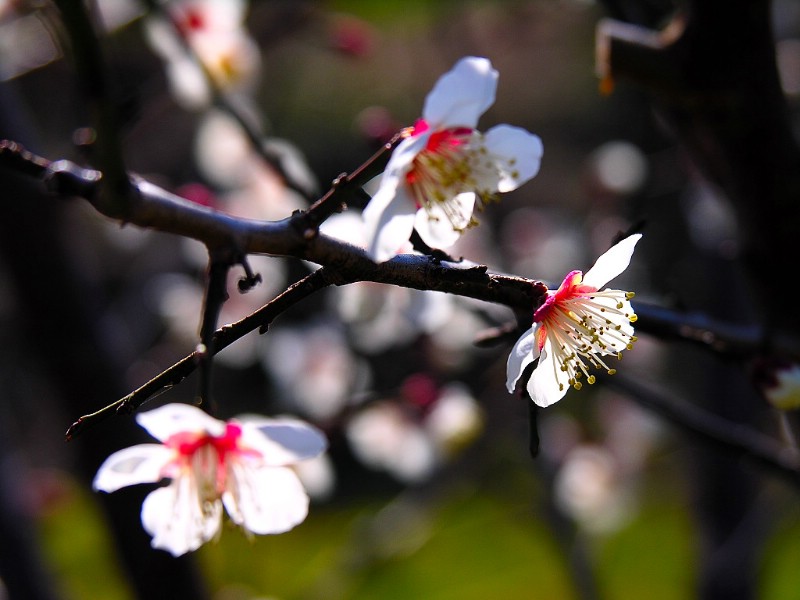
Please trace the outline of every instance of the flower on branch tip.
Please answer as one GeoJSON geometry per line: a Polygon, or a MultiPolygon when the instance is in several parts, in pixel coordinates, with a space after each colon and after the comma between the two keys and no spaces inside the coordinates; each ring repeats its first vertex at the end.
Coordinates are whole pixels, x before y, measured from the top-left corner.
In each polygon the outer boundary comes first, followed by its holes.
{"type": "Polygon", "coordinates": [[[634,234],[624,239],[602,255],[585,275],[579,271],[570,272],[556,291],[549,290],[545,301],[534,313],[532,327],[522,335],[513,348],[507,362],[507,390],[512,394],[525,368],[538,358],[538,363],[526,385],[532,400],[541,407],[546,407],[560,400],[570,386],[580,390],[583,377],[591,385],[596,379],[590,372],[590,368],[606,370],[610,374],[614,374],[616,369],[609,367],[604,357],[611,355],[621,358],[622,351],[631,348],[636,339],[632,325],[636,320],[630,301],[634,294],[626,291],[600,288],[623,272],[628,267],[636,244],[642,234],[634,234]]]}
{"type": "Polygon", "coordinates": [[[93,484],[96,490],[111,492],[129,485],[170,480],[169,485],[157,488],[145,498],[141,514],[143,526],[152,537],[152,547],[166,550],[176,556],[195,550],[218,534],[222,521],[223,508],[234,522],[250,534],[274,534],[286,532],[304,520],[308,511],[309,498],[292,466],[300,461],[315,457],[326,449],[326,440],[318,430],[303,422],[290,419],[273,419],[256,416],[245,416],[225,422],[215,419],[196,407],[182,404],[169,404],[137,416],[137,422],[162,443],[137,445],[116,452],[107,458],[97,472],[93,484]]]}
{"type": "Polygon", "coordinates": [[[516,126],[498,125],[483,133],[476,130],[478,119],[494,103],[498,74],[487,58],[465,57],[458,61],[453,69],[440,78],[426,98],[421,119],[407,131],[407,136],[395,149],[383,174],[378,190],[365,208],[363,215],[369,231],[368,251],[374,260],[382,262],[397,254],[415,228],[425,243],[434,248],[446,248],[453,245],[467,228],[475,225],[474,210],[496,199],[499,193],[512,191],[536,175],[539,169],[543,150],[540,138],[516,126]]]}

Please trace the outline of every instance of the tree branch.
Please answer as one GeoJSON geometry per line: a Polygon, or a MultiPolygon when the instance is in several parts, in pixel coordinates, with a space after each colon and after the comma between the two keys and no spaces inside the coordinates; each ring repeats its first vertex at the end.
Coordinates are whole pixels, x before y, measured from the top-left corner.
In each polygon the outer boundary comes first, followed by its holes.
{"type": "Polygon", "coordinates": [[[747,459],[796,487],[800,487],[800,454],[796,449],[780,444],[772,438],[761,433],[750,427],[724,419],[693,404],[670,397],[630,378],[618,374],[603,379],[604,384],[626,394],[635,403],[648,409],[692,436],[719,449],[747,459]]]}
{"type": "Polygon", "coordinates": [[[95,201],[99,205],[103,206],[102,212],[110,216],[124,219],[127,213],[130,185],[126,172],[119,132],[119,117],[116,105],[109,96],[107,71],[99,41],[84,2],[77,0],[56,0],[69,40],[69,45],[81,90],[88,103],[96,136],[95,147],[97,160],[104,177],[104,182],[95,201]]]}
{"type": "MultiPolygon", "coordinates": [[[[370,259],[365,250],[317,232],[313,225],[320,217],[312,217],[310,225],[303,210],[282,221],[260,221],[237,218],[188,201],[142,179],[132,178],[134,194],[126,223],[196,239],[202,242],[211,250],[222,248],[234,249],[242,255],[261,254],[299,258],[333,268],[344,281],[370,281],[424,290],[440,291],[504,305],[519,311],[532,311],[543,299],[547,288],[543,283],[524,278],[493,273],[484,266],[464,261],[459,262],[441,261],[427,256],[401,255],[378,265],[370,259]]],[[[25,164],[25,172],[41,178],[55,194],[66,196],[76,195],[85,199],[104,215],[104,206],[95,202],[95,189],[102,176],[100,172],[79,167],[68,161],[49,162],[27,151],[14,142],[0,141],[0,166],[25,164]]],[[[339,198],[355,193],[354,189],[363,178],[367,168],[362,167],[332,189],[325,199],[325,212],[339,198]]]]}
{"type": "MultiPolygon", "coordinates": [[[[215,331],[213,337],[213,342],[208,351],[209,356],[213,356],[240,338],[258,328],[264,333],[272,321],[284,311],[316,292],[340,280],[324,269],[319,269],[295,283],[257,311],[235,323],[227,325],[215,331]]],[[[129,414],[146,402],[180,383],[194,371],[198,364],[198,350],[191,353],[143,385],[119,400],[93,413],[82,416],[70,426],[65,435],[68,442],[91,426],[98,424],[114,414],[129,414]]]]}

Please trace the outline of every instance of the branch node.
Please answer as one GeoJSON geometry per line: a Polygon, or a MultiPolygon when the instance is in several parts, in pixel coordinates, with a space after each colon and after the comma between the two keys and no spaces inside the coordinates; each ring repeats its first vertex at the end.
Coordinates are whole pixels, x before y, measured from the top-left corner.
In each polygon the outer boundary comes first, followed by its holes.
{"type": "Polygon", "coordinates": [[[61,159],[50,163],[43,178],[46,188],[52,193],[64,196],[77,196],[88,199],[92,198],[97,188],[97,184],[102,178],[102,172],[92,169],[83,168],[70,161],[61,159]]]}

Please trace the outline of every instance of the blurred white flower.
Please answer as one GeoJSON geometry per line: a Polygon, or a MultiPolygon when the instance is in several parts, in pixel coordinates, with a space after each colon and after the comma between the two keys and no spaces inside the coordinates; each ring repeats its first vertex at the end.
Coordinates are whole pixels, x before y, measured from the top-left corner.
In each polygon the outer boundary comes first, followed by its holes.
{"type": "Polygon", "coordinates": [[[420,428],[408,419],[400,407],[391,401],[379,401],[362,409],[347,422],[346,435],[353,453],[365,466],[377,470],[384,470],[400,481],[411,484],[423,481],[431,475],[436,465],[436,450],[432,439],[420,428]]]}
{"type": "Polygon", "coordinates": [[[615,140],[606,143],[597,148],[590,157],[590,168],[602,190],[619,195],[629,195],[638,191],[644,184],[648,175],[649,166],[643,152],[634,144],[620,140],[615,140]]]}
{"type": "Polygon", "coordinates": [[[252,93],[258,80],[261,66],[261,57],[259,48],[244,28],[247,6],[245,0],[172,0],[164,6],[172,22],[158,15],[145,18],[146,37],[152,47],[166,62],[167,73],[173,97],[184,107],[191,110],[208,107],[212,100],[208,77],[219,90],[248,95],[252,93]],[[178,36],[183,36],[184,44],[178,36]]]}
{"type": "Polygon", "coordinates": [[[273,379],[280,392],[279,397],[289,412],[299,412],[315,422],[322,422],[337,416],[349,403],[354,394],[367,375],[366,368],[351,352],[341,331],[334,325],[314,323],[300,327],[273,328],[267,336],[263,336],[259,349],[262,364],[273,379]]]}
{"type": "Polygon", "coordinates": [[[53,33],[46,23],[47,19],[36,11],[26,14],[15,6],[16,2],[0,3],[0,81],[11,79],[34,69],[40,68],[61,57],[61,52],[53,39],[53,33]]]}
{"type": "Polygon", "coordinates": [[[424,427],[434,441],[441,455],[449,457],[454,455],[474,441],[483,430],[484,418],[483,412],[478,403],[465,386],[455,383],[444,387],[423,422],[424,427]]]}
{"type": "Polygon", "coordinates": [[[165,478],[171,480],[170,484],[152,491],[144,501],[141,514],[143,526],[152,537],[152,547],[166,550],[176,556],[195,550],[218,534],[221,528],[223,507],[233,522],[251,534],[277,534],[290,530],[307,517],[309,498],[291,466],[318,455],[325,450],[327,442],[319,431],[302,421],[245,416],[225,422],[213,418],[198,408],[180,404],[169,404],[137,416],[137,422],[162,443],[136,445],[112,454],[99,468],[92,485],[96,490],[112,492],[122,487],[142,483],[155,483],[165,478]]]}
{"type": "Polygon", "coordinates": [[[349,419],[345,428],[347,439],[354,454],[366,467],[387,472],[399,481],[408,484],[419,483],[429,478],[439,467],[455,457],[479,435],[483,428],[483,411],[464,385],[453,383],[440,389],[426,375],[416,374],[405,380],[398,398],[377,401],[362,408],[349,419]]]}
{"type": "Polygon", "coordinates": [[[756,360],[753,371],[753,378],[757,387],[772,406],[780,410],[788,411],[800,408],[800,365],[791,361],[774,358],[756,360]]]}
{"type": "Polygon", "coordinates": [[[626,482],[622,480],[613,455],[601,446],[589,445],[579,445],[569,452],[557,473],[554,485],[555,498],[559,507],[587,530],[594,533],[610,532],[622,526],[630,517],[634,508],[633,495],[626,482]]]}
{"type": "MultiPolygon", "coordinates": [[[[199,122],[194,145],[195,160],[199,170],[207,181],[221,190],[215,208],[239,217],[266,220],[277,220],[288,217],[293,211],[307,207],[306,201],[298,192],[287,186],[281,177],[264,159],[254,147],[240,124],[227,114],[217,110],[209,110],[199,122]]],[[[317,190],[317,181],[300,150],[288,141],[277,138],[265,138],[262,142],[263,148],[280,160],[281,167],[294,182],[310,193],[317,190]]],[[[251,128],[259,130],[255,116],[251,128]]]]}

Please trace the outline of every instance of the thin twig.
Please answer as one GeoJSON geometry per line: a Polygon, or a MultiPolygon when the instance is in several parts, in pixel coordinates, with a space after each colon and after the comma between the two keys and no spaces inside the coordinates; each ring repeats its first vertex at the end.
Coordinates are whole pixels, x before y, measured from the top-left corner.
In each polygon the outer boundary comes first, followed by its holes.
{"type": "Polygon", "coordinates": [[[346,205],[348,197],[367,195],[362,188],[367,182],[381,173],[384,169],[391,155],[391,151],[406,137],[406,130],[394,136],[390,141],[385,144],[360,166],[350,174],[344,173],[335,179],[329,191],[306,211],[299,213],[294,217],[296,221],[302,221],[303,225],[301,229],[309,235],[308,231],[315,229],[331,215],[342,210],[346,205]]]}
{"type": "MultiPolygon", "coordinates": [[[[295,283],[255,312],[241,320],[218,329],[214,334],[210,354],[216,354],[245,335],[259,328],[263,332],[276,317],[289,308],[316,292],[337,281],[324,269],[319,269],[295,283]]],[[[68,442],[91,426],[96,425],[115,414],[130,414],[146,402],[181,382],[194,371],[198,363],[196,350],[191,353],[143,385],[119,400],[95,412],[82,416],[69,427],[65,435],[68,442]]]]}
{"type": "Polygon", "coordinates": [[[215,331],[221,309],[227,297],[226,284],[231,262],[228,256],[220,256],[219,252],[210,251],[206,288],[200,330],[200,343],[195,351],[198,358],[200,373],[198,388],[198,402],[209,414],[216,414],[216,406],[211,393],[211,375],[213,359],[215,352],[215,331]]]}

